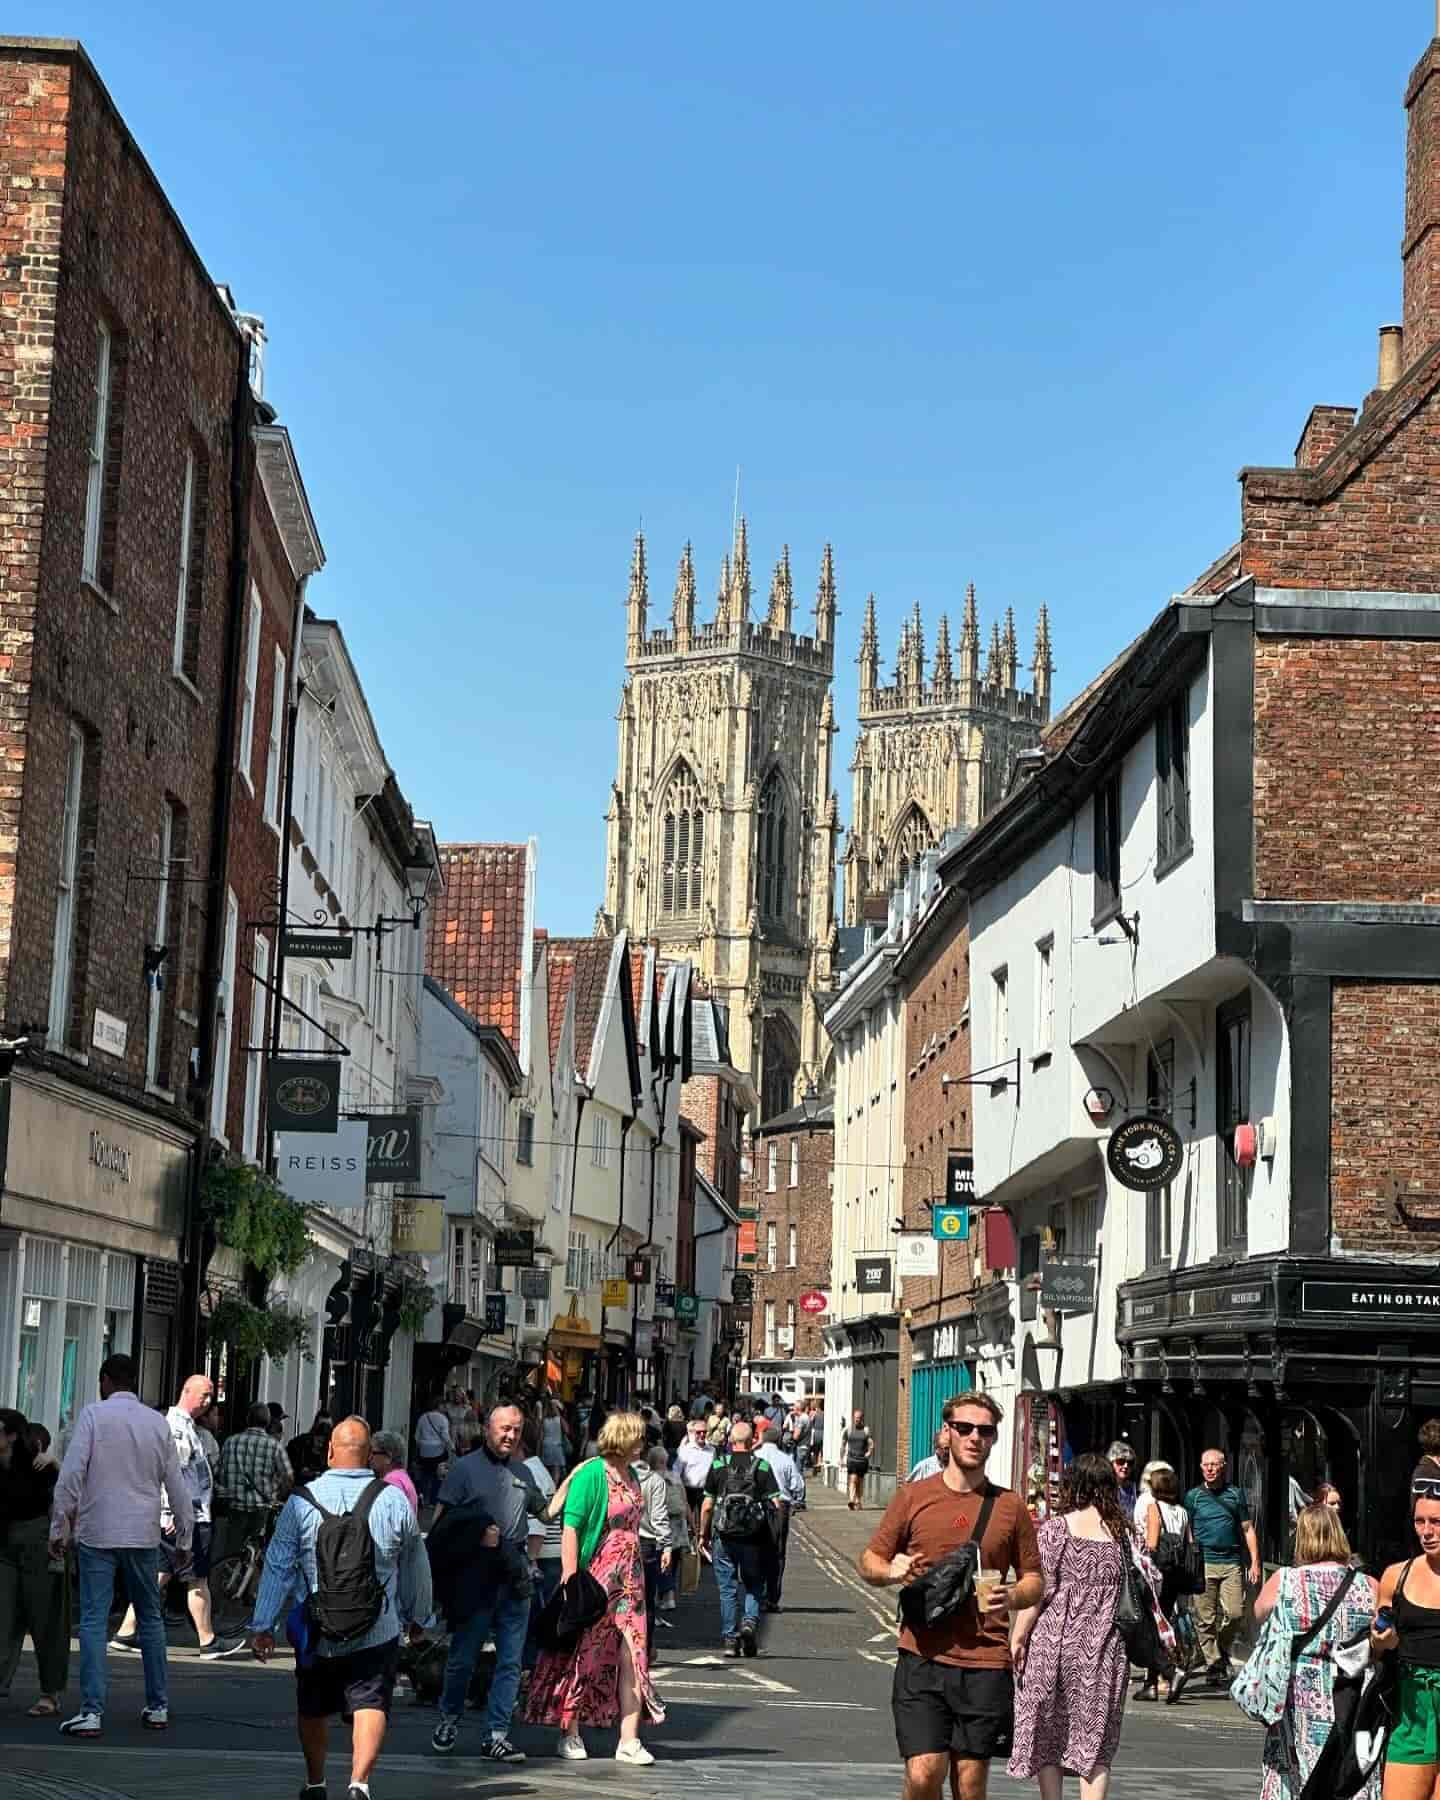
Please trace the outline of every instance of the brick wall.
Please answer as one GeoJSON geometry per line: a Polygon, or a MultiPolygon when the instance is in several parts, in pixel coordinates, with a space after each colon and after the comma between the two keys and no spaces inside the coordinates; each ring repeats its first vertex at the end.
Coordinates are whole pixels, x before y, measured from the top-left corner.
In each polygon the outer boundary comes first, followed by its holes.
{"type": "Polygon", "coordinates": [[[1260,898],[1418,903],[1440,901],[1440,867],[1433,849],[1440,835],[1440,736],[1435,729],[1435,708],[1440,695],[1440,645],[1402,640],[1255,639],[1255,892],[1260,898]]]}
{"type": "MultiPolygon", "coordinates": [[[[64,795],[72,723],[87,739],[87,806],[82,822],[73,1036],[84,1053],[97,1006],[129,1023],[125,1058],[92,1052],[87,1079],[135,1097],[144,1085],[148,1003],[142,956],[154,925],[161,808],[167,798],[183,811],[190,875],[207,874],[229,554],[230,414],[240,358],[239,336],[138,151],[83,58],[10,44],[0,48],[0,144],[11,171],[0,219],[12,256],[0,300],[0,410],[5,414],[0,472],[0,644],[0,749],[5,765],[0,921],[12,923],[0,969],[6,1022],[33,1026],[47,1020],[64,795]],[[104,320],[125,378],[107,466],[106,593],[81,581],[97,335],[104,320]],[[186,449],[200,443],[210,464],[209,518],[199,582],[194,692],[171,676],[186,449]]],[[[171,1014],[169,1053],[182,1081],[194,1028],[171,1014]]],[[[174,1008],[188,976],[178,952],[168,966],[166,1008],[174,1008]]],[[[175,883],[176,905],[205,906],[206,888],[175,883]]]]}
{"type": "MultiPolygon", "coordinates": [[[[965,1076],[972,1067],[970,1029],[965,1016],[969,1001],[968,916],[958,901],[951,915],[931,925],[914,966],[903,970],[906,989],[906,1044],[913,1059],[906,1073],[905,1104],[906,1163],[903,1181],[903,1216],[907,1228],[929,1230],[931,1214],[926,1200],[944,1198],[947,1151],[972,1146],[971,1088],[942,1082],[943,1075],[965,1076]]],[[[967,1245],[940,1245],[940,1278],[902,1281],[896,1469],[910,1467],[910,1393],[914,1333],[970,1314],[971,1252],[967,1245]]]]}
{"type": "MultiPolygon", "coordinates": [[[[1427,1112],[1417,1110],[1417,1097],[1431,1091],[1440,1052],[1440,985],[1429,982],[1395,983],[1336,981],[1332,989],[1332,1063],[1331,1168],[1332,1228],[1345,1250],[1360,1253],[1435,1257],[1435,1234],[1394,1219],[1387,1190],[1392,1174],[1406,1190],[1431,1200],[1440,1192],[1440,1144],[1427,1112]]],[[[1433,1204],[1423,1212],[1433,1218],[1433,1204]]]]}
{"type": "Polygon", "coordinates": [[[739,1201],[741,1187],[741,1132],[743,1117],[736,1106],[730,1084],[719,1075],[697,1075],[682,1085],[680,1105],[681,1114],[704,1134],[704,1141],[696,1149],[696,1165],[700,1173],[733,1205],[739,1201]]]}
{"type": "Polygon", "coordinates": [[[811,1289],[829,1290],[831,1280],[833,1131],[828,1125],[813,1130],[782,1131],[756,1136],[746,1197],[756,1210],[759,1253],[749,1343],[750,1359],[765,1356],[764,1302],[774,1301],[777,1330],[787,1325],[789,1305],[795,1306],[795,1345],[793,1351],[777,1350],[777,1357],[819,1358],[824,1352],[822,1322],[799,1308],[799,1295],[811,1289]],[[776,1254],[773,1268],[766,1259],[769,1227],[775,1227],[776,1254]],[[789,1265],[789,1240],[792,1224],[796,1234],[796,1262],[789,1265]],[[775,1152],[775,1190],[768,1187],[771,1146],[775,1152]],[[794,1154],[795,1182],[790,1181],[794,1154]]]}

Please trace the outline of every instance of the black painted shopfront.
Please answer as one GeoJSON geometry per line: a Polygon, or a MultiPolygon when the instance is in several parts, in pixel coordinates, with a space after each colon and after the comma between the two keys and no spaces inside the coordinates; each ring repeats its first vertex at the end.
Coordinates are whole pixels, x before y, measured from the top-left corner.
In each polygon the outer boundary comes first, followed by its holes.
{"type": "Polygon", "coordinates": [[[1207,1447],[1223,1447],[1231,1458],[1231,1477],[1248,1492],[1267,1562],[1287,1555],[1293,1504],[1329,1479],[1343,1495],[1343,1520],[1354,1547],[1373,1570],[1408,1551],[1408,1495],[1419,1423],[1440,1411],[1440,1269],[1277,1255],[1136,1280],[1119,1289],[1117,1327],[1126,1378],[1112,1405],[1140,1451],[1173,1462],[1186,1486],[1198,1480],[1198,1458],[1207,1447]]]}

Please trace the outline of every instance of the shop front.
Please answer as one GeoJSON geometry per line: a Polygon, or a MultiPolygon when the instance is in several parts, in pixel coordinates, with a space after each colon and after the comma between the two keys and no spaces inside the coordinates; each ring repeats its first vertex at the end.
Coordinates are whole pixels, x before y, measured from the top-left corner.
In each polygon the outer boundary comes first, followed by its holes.
{"type": "Polygon", "coordinates": [[[825,1461],[828,1480],[843,1479],[842,1435],[856,1409],[862,1412],[875,1446],[868,1491],[876,1502],[892,1494],[898,1479],[895,1463],[899,1390],[899,1317],[892,1313],[838,1322],[825,1327],[825,1461]]]}
{"type": "Polygon", "coordinates": [[[193,1138],[117,1101],[84,1092],[44,1072],[17,1068],[11,1082],[8,1151],[0,1210],[0,1405],[15,1407],[63,1439],[80,1407],[96,1396],[99,1365],[109,1353],[129,1353],[137,1359],[141,1397],[152,1405],[168,1404],[177,1382],[180,1275],[193,1138]]]}
{"type": "Polygon", "coordinates": [[[940,1424],[945,1401],[955,1395],[972,1391],[975,1386],[975,1362],[978,1346],[977,1326],[972,1315],[961,1320],[924,1328],[914,1334],[911,1350],[909,1434],[909,1465],[932,1453],[934,1435],[940,1424]]]}
{"type": "Polygon", "coordinates": [[[1343,1520],[1355,1547],[1375,1569],[1409,1549],[1408,1492],[1419,1424],[1440,1411],[1440,1278],[1429,1266],[1275,1257],[1130,1282],[1119,1289],[1117,1335],[1125,1359],[1125,1400],[1143,1405],[1152,1440],[1146,1450],[1174,1462],[1185,1485],[1197,1480],[1201,1452],[1217,1446],[1230,1456],[1231,1478],[1247,1491],[1267,1562],[1287,1554],[1293,1513],[1324,1479],[1340,1488],[1343,1520]]]}

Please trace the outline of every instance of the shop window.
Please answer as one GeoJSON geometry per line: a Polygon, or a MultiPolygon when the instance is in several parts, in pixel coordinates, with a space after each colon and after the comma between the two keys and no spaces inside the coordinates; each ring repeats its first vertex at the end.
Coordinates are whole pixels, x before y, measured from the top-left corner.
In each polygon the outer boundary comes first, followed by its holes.
{"type": "Polygon", "coordinates": [[[1105,781],[1094,795],[1093,810],[1094,925],[1114,917],[1121,904],[1120,866],[1121,846],[1120,815],[1120,779],[1118,773],[1105,781]]]}
{"type": "Polygon", "coordinates": [[[1221,1251],[1246,1251],[1249,1195],[1251,1171],[1237,1165],[1234,1154],[1235,1127],[1250,1120],[1251,1005],[1248,993],[1217,1009],[1217,1121],[1219,1178],[1218,1211],[1218,1246],[1221,1251]]]}
{"type": "Polygon", "coordinates": [[[1189,708],[1188,689],[1167,704],[1155,722],[1155,745],[1157,810],[1157,874],[1178,860],[1191,848],[1189,777],[1189,708]]]}

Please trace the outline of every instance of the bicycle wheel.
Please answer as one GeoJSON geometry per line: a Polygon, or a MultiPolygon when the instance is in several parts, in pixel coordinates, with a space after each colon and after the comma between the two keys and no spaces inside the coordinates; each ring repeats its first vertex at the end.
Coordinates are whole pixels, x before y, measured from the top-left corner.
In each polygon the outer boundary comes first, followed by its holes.
{"type": "Polygon", "coordinates": [[[243,1630],[251,1615],[259,1565],[244,1551],[224,1557],[212,1566],[209,1578],[213,1624],[218,1636],[232,1636],[243,1630]]]}

